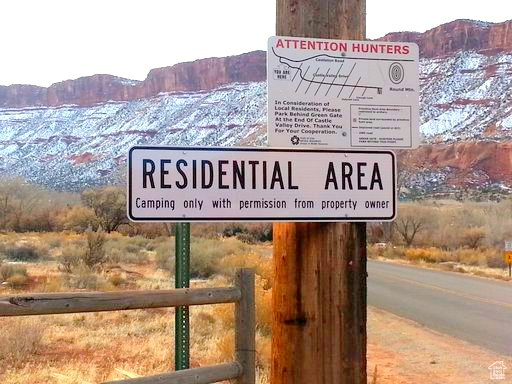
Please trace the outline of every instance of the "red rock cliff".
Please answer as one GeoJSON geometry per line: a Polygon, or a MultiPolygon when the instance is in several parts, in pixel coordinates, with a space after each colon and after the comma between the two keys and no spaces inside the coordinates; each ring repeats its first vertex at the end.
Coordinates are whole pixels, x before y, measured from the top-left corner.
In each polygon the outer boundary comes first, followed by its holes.
{"type": "Polygon", "coordinates": [[[424,145],[415,150],[402,152],[401,156],[406,164],[411,167],[421,169],[425,168],[434,169],[441,169],[447,167],[453,168],[458,171],[460,177],[463,178],[465,173],[470,173],[476,171],[484,171],[490,178],[491,182],[502,181],[512,183],[512,142],[508,141],[500,142],[495,142],[491,141],[487,142],[468,141],[449,144],[428,145],[424,145]]]}
{"type": "Polygon", "coordinates": [[[172,92],[209,90],[225,84],[236,82],[265,81],[266,75],[266,66],[265,51],[256,51],[240,55],[222,58],[212,58],[177,64],[171,67],[160,68],[151,70],[145,80],[141,82],[129,80],[109,75],[94,75],[73,80],[69,80],[54,84],[47,88],[28,85],[22,85],[0,86],[0,107],[7,108],[18,108],[40,106],[56,106],[70,104],[85,106],[108,101],[122,101],[155,96],[161,92],[172,92]]]}
{"type": "MultiPolygon", "coordinates": [[[[86,106],[108,101],[122,101],[155,96],[161,92],[175,92],[209,90],[227,84],[235,82],[264,81],[266,76],[266,60],[264,51],[256,51],[236,56],[204,59],[151,70],[145,80],[141,82],[124,79],[109,75],[96,75],[57,83],[47,88],[27,85],[0,86],[0,108],[16,108],[72,104],[86,106]]],[[[419,46],[422,57],[432,57],[454,53],[458,50],[512,50],[512,21],[495,24],[464,20],[456,20],[422,33],[404,32],[390,33],[379,40],[416,42],[419,46]]]]}
{"type": "Polygon", "coordinates": [[[468,20],[457,20],[441,25],[423,33],[411,32],[396,32],[388,34],[377,40],[413,42],[418,44],[420,49],[420,55],[423,57],[433,57],[451,54],[459,50],[474,50],[478,51],[489,50],[497,50],[512,51],[512,20],[501,23],[494,24],[468,20]]]}

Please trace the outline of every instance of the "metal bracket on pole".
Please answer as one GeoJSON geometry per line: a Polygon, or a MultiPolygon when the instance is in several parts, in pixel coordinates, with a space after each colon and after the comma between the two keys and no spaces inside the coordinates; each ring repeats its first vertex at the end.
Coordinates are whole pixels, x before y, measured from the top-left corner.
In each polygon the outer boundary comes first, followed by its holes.
{"type": "MultiPolygon", "coordinates": [[[[179,223],[176,225],[175,238],[175,288],[189,288],[190,282],[190,223],[179,223]]],[[[175,370],[189,369],[189,354],[190,342],[189,319],[189,308],[185,306],[176,307],[175,318],[175,370]]]]}

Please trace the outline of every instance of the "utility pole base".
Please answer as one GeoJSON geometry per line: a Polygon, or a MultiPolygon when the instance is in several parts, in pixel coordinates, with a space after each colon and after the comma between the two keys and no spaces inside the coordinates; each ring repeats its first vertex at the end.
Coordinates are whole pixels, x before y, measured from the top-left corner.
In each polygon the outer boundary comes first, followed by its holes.
{"type": "Polygon", "coordinates": [[[295,224],[274,224],[274,257],[275,273],[273,296],[272,384],[355,384],[366,383],[366,235],[365,224],[299,223],[295,224]]]}

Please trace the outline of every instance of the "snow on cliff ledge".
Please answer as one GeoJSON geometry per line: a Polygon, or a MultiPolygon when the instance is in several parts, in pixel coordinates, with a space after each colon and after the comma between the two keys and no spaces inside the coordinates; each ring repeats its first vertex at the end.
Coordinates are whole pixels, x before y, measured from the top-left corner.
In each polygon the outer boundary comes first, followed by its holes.
{"type": "MultiPolygon", "coordinates": [[[[121,102],[108,102],[90,106],[68,106],[13,109],[0,109],[0,175],[21,175],[32,181],[61,189],[80,190],[88,186],[105,184],[123,178],[126,154],[129,147],[136,144],[164,145],[206,145],[210,146],[261,145],[266,142],[266,85],[263,81],[232,84],[208,91],[159,94],[153,97],[121,102]]],[[[503,140],[512,137],[512,55],[503,53],[492,55],[463,51],[452,56],[422,59],[420,67],[421,95],[421,132],[425,141],[432,143],[466,140],[503,140]]]]}

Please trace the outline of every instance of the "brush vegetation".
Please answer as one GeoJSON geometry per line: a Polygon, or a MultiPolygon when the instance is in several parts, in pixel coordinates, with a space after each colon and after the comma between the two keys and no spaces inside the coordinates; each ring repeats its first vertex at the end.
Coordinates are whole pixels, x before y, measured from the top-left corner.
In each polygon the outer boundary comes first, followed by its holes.
{"type": "MultiPolygon", "coordinates": [[[[170,289],[174,287],[174,226],[169,224],[133,224],[126,221],[124,189],[112,187],[95,189],[78,194],[58,193],[30,185],[19,179],[11,179],[0,184],[0,294],[71,291],[102,291],[136,289],[170,289]]],[[[69,382],[98,382],[126,378],[121,371],[145,376],[171,370],[174,364],[173,356],[174,318],[172,308],[105,313],[46,316],[23,319],[0,319],[0,382],[7,384],[52,382],[62,380],[69,382]]],[[[512,239],[512,198],[497,202],[420,201],[401,204],[398,217],[393,223],[372,223],[368,225],[369,256],[420,264],[439,265],[455,271],[504,277],[502,249],[504,240],[512,239]]],[[[241,267],[255,268],[256,273],[257,337],[258,384],[269,383],[272,308],[272,224],[213,224],[194,224],[191,229],[191,287],[229,286],[233,284],[235,271],[241,267]]],[[[233,304],[191,307],[191,365],[202,366],[232,360],[234,352],[233,304]]],[[[372,380],[377,381],[376,366],[372,380]]]]}

